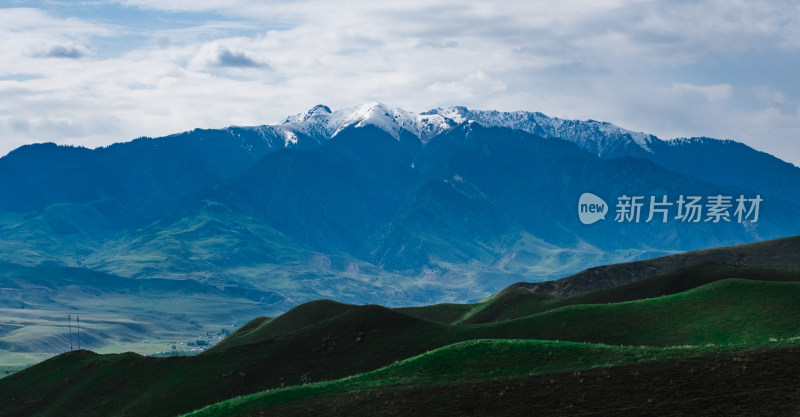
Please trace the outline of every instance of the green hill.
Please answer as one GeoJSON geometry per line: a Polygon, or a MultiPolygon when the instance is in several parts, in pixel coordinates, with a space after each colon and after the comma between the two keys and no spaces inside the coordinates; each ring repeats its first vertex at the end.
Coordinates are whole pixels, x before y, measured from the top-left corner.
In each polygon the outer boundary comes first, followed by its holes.
{"type": "MultiPolygon", "coordinates": [[[[400,382],[386,379],[374,384],[370,377],[424,360],[418,358],[371,373],[335,381],[270,391],[234,399],[188,414],[192,417],[279,415],[283,417],[315,415],[367,416],[371,417],[407,415],[421,416],[470,415],[503,416],[535,415],[540,416],[588,415],[709,416],[796,416],[799,410],[796,376],[800,369],[800,349],[796,346],[700,354],[694,351],[671,354],[649,348],[639,348],[639,354],[652,356],[625,364],[613,360],[594,368],[566,367],[560,371],[556,365],[540,374],[534,365],[529,374],[496,376],[485,378],[442,378],[439,382],[410,377],[400,382]]],[[[594,349],[612,349],[589,345],[567,346],[563,345],[542,346],[542,351],[557,352],[563,347],[569,354],[581,349],[589,358],[594,349]]],[[[634,358],[627,349],[617,349],[621,361],[634,358]]],[[[430,354],[432,358],[442,359],[438,351],[430,354]]],[[[516,364],[510,355],[508,365],[516,364]]],[[[452,348],[441,349],[442,354],[452,348]]],[[[472,364],[467,357],[464,362],[472,364]]]]}
{"type": "Polygon", "coordinates": [[[508,288],[525,288],[532,292],[564,297],[617,287],[687,268],[708,263],[724,264],[739,267],[761,268],[792,267],[800,268],[800,235],[753,243],[705,249],[687,252],[640,261],[598,266],[558,280],[535,283],[522,282],[514,284],[508,288]]]}
{"type": "Polygon", "coordinates": [[[800,282],[768,282],[727,279],[668,296],[609,304],[581,304],[562,307],[519,319],[463,327],[480,329],[488,334],[508,335],[516,333],[527,338],[630,345],[652,345],[659,346],[697,344],[761,344],[773,339],[783,339],[800,336],[800,303],[796,303],[800,295],[800,282]]]}
{"type": "Polygon", "coordinates": [[[303,304],[272,320],[266,320],[262,318],[256,319],[239,329],[214,347],[214,352],[220,352],[235,347],[254,343],[275,338],[339,315],[357,308],[356,306],[336,302],[329,300],[319,300],[303,304]]]}
{"type": "Polygon", "coordinates": [[[284,385],[296,385],[315,380],[333,379],[378,368],[385,365],[431,349],[441,325],[421,320],[377,306],[364,306],[283,336],[227,349],[212,350],[203,355],[191,357],[153,358],[136,355],[99,355],[84,351],[63,354],[0,380],[0,416],[60,416],[67,410],[74,410],[81,415],[125,415],[172,416],[232,397],[284,385]]]}
{"type": "Polygon", "coordinates": [[[429,306],[397,309],[407,314],[447,324],[456,323],[470,324],[485,323],[523,317],[570,305],[583,304],[603,304],[651,298],[674,294],[728,278],[739,278],[757,281],[800,282],[800,267],[782,267],[762,268],[738,266],[709,262],[698,265],[680,269],[658,276],[620,286],[567,297],[560,297],[538,292],[526,286],[516,285],[507,288],[476,304],[438,304],[429,306]]]}
{"type": "Polygon", "coordinates": [[[235,416],[261,412],[307,401],[315,402],[316,398],[337,397],[382,389],[399,389],[403,387],[435,386],[448,384],[454,381],[469,382],[500,380],[546,374],[656,361],[671,360],[714,354],[720,351],[699,347],[666,348],[618,346],[531,340],[503,340],[481,339],[452,344],[393,364],[375,371],[341,379],[267,391],[226,401],[189,414],[194,417],[209,416],[235,416]]]}
{"type": "MultiPolygon", "coordinates": [[[[442,324],[378,306],[349,306],[327,301],[310,303],[271,321],[260,319],[231,336],[231,340],[196,357],[172,358],[148,358],[135,355],[97,355],[86,352],[65,354],[0,380],[0,400],[9,405],[2,408],[0,415],[62,415],[65,410],[77,410],[86,415],[128,415],[171,416],[224,400],[269,389],[335,379],[370,371],[452,344],[477,339],[527,339],[601,343],[626,347],[645,345],[662,347],[715,344],[723,348],[742,349],[775,344],[800,336],[799,306],[800,283],[755,281],[728,279],[669,296],[607,304],[582,304],[559,307],[522,318],[478,324],[442,324]]],[[[565,367],[593,366],[603,361],[601,352],[608,352],[607,363],[625,363],[626,350],[596,350],[596,359],[581,359],[593,356],[579,352],[559,359],[565,367]]],[[[481,374],[479,369],[489,363],[466,363],[460,372],[481,374]]],[[[523,370],[500,364],[493,372],[514,374],[523,370]]],[[[518,350],[510,349],[507,363],[513,363],[518,350]]],[[[523,355],[518,358],[523,364],[531,360],[523,355]]]]}

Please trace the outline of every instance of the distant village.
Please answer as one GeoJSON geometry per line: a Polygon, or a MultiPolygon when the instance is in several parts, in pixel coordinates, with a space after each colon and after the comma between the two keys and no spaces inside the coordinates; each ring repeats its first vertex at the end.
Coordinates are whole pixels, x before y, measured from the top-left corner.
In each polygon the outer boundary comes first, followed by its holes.
{"type": "MultiPolygon", "coordinates": [[[[154,357],[190,356],[191,356],[201,353],[209,349],[227,337],[231,332],[228,328],[223,328],[215,333],[212,331],[207,331],[205,335],[191,342],[171,342],[171,351],[169,351],[148,355],[154,357]]],[[[235,323],[232,327],[237,327],[235,323]]]]}

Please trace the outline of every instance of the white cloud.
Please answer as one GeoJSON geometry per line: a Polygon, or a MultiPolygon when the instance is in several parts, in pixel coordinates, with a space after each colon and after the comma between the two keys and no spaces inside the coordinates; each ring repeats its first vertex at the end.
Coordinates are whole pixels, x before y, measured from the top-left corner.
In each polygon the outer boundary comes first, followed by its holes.
{"type": "Polygon", "coordinates": [[[708,101],[717,101],[729,99],[733,94],[733,87],[728,84],[720,84],[707,86],[703,86],[686,83],[674,83],[669,87],[669,91],[676,94],[686,94],[703,96],[708,101]]]}
{"type": "Polygon", "coordinates": [[[69,58],[78,58],[89,54],[89,50],[85,46],[89,39],[100,36],[110,36],[114,30],[109,26],[93,24],[76,18],[57,19],[37,9],[23,8],[6,8],[0,14],[0,69],[0,73],[27,72],[23,70],[32,67],[37,70],[37,65],[31,63],[31,58],[44,58],[48,57],[69,58]]]}
{"type": "Polygon", "coordinates": [[[213,0],[172,0],[168,1],[154,0],[116,0],[116,2],[127,6],[131,6],[146,9],[151,9],[175,12],[191,12],[232,9],[240,8],[248,3],[247,1],[225,0],[227,1],[213,0]]]}
{"type": "Polygon", "coordinates": [[[785,95],[774,89],[766,86],[759,86],[754,89],[754,93],[757,98],[763,103],[769,106],[774,106],[781,105],[785,103],[787,99],[785,95]]]}
{"type": "Polygon", "coordinates": [[[506,84],[495,80],[482,71],[479,70],[464,77],[460,80],[456,81],[443,82],[437,81],[427,87],[426,90],[433,93],[439,93],[451,96],[456,99],[480,96],[489,95],[499,92],[505,91],[507,88],[506,84]]]}
{"type": "Polygon", "coordinates": [[[795,77],[740,66],[761,61],[800,63],[800,10],[787,0],[666,2],[565,0],[557,3],[540,1],[495,3],[440,0],[413,0],[389,3],[354,0],[345,4],[319,0],[261,2],[256,0],[212,1],[103,0],[92,6],[117,8],[136,7],[144,13],[161,13],[164,22],[195,22],[191,25],[162,23],[148,17],[149,28],[83,15],[77,5],[72,16],[32,8],[0,10],[0,139],[0,155],[23,143],[46,140],[94,146],[144,135],[157,136],[194,128],[274,122],[322,102],[334,108],[375,100],[417,111],[450,104],[504,110],[533,110],[560,117],[601,119],[664,137],[707,135],[745,140],[756,147],[789,156],[795,143],[787,140],[800,126],[792,110],[800,105],[795,77]],[[758,112],[776,107],[780,116],[770,119],[758,112]]]}

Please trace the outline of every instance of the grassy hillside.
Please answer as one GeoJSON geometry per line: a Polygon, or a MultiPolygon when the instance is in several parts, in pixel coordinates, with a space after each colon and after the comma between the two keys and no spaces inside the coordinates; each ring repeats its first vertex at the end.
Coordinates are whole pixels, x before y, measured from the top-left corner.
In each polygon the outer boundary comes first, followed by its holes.
{"type": "Polygon", "coordinates": [[[459,321],[464,315],[468,314],[484,302],[473,304],[465,304],[445,303],[419,307],[409,307],[397,308],[396,310],[406,314],[424,319],[437,322],[444,324],[450,324],[459,321]]]}
{"type": "Polygon", "coordinates": [[[665,346],[691,344],[760,344],[768,342],[771,338],[784,339],[800,335],[800,303],[796,302],[800,294],[800,282],[768,282],[728,279],[669,296],[617,303],[572,305],[517,319],[463,327],[476,330],[480,329],[488,334],[520,334],[527,338],[578,341],[612,344],[665,346]]]}
{"type": "MultiPolygon", "coordinates": [[[[197,357],[156,359],[132,355],[96,355],[85,352],[63,355],[0,380],[0,399],[11,405],[0,409],[0,415],[59,415],[65,410],[79,410],[86,415],[130,415],[171,416],[230,398],[274,388],[336,379],[373,370],[450,344],[477,339],[528,339],[602,343],[608,345],[647,346],[722,345],[738,349],[769,345],[800,336],[799,306],[800,283],[753,281],[732,279],[720,281],[673,295],[619,303],[571,305],[516,319],[479,324],[443,324],[377,306],[349,306],[327,301],[310,303],[271,321],[260,319],[233,335],[229,341],[197,357]],[[36,385],[37,391],[33,394],[28,387],[36,385]]],[[[593,366],[604,360],[617,364],[638,358],[627,349],[605,351],[598,347],[592,354],[579,350],[570,350],[567,343],[558,348],[558,352],[573,352],[550,364],[556,366],[561,361],[568,366],[593,366]]],[[[536,359],[519,355],[523,349],[508,348],[509,358],[519,356],[522,368],[495,366],[493,372],[531,372],[524,364],[536,359]]],[[[472,362],[451,372],[471,373],[473,369],[484,369],[491,376],[491,359],[481,364],[477,353],[472,362]]]]}
{"type": "Polygon", "coordinates": [[[559,372],[574,371],[652,361],[671,360],[719,353],[720,349],[693,347],[665,348],[618,346],[531,340],[491,340],[481,339],[452,344],[393,364],[375,371],[337,380],[268,391],[234,399],[188,414],[193,417],[210,416],[235,416],[275,410],[290,404],[334,396],[340,396],[392,388],[444,385],[457,381],[462,383],[508,379],[559,372]]]}
{"type": "MultiPolygon", "coordinates": [[[[514,376],[479,378],[451,378],[433,382],[411,377],[402,383],[384,379],[379,383],[370,384],[371,373],[332,382],[270,391],[231,400],[188,414],[193,417],[218,416],[246,417],[268,415],[293,416],[323,415],[362,416],[396,416],[405,415],[428,416],[463,415],[507,416],[531,415],[544,416],[582,415],[713,416],[795,416],[800,410],[797,400],[800,390],[795,378],[800,369],[800,350],[797,345],[744,351],[721,352],[695,355],[687,352],[659,357],[662,352],[641,349],[652,357],[624,365],[612,361],[593,368],[566,367],[514,376]]],[[[393,366],[374,373],[391,372],[393,366]]],[[[586,344],[587,353],[596,347],[586,344]]],[[[403,363],[394,367],[401,370],[403,363]]],[[[416,358],[406,363],[414,364],[416,358]]]]}
{"type": "Polygon", "coordinates": [[[79,410],[82,415],[126,415],[171,416],[235,396],[283,385],[295,385],[314,380],[332,379],[370,370],[423,352],[431,347],[440,326],[376,306],[364,306],[281,337],[193,357],[167,358],[151,358],[134,355],[98,355],[87,352],[73,352],[62,355],[0,380],[0,397],[5,405],[0,410],[2,416],[63,415],[64,410],[79,410]],[[30,390],[31,385],[38,387],[35,393],[30,390]]]}
{"type": "Polygon", "coordinates": [[[644,299],[674,294],[728,278],[739,278],[757,281],[800,282],[800,267],[784,267],[762,268],[737,266],[710,262],[681,269],[661,275],[617,287],[599,290],[584,294],[562,297],[536,292],[534,289],[519,285],[511,286],[479,303],[471,304],[438,304],[424,307],[402,308],[397,310],[414,316],[443,323],[453,323],[474,324],[506,320],[528,316],[561,307],[580,304],[603,304],[644,299]]]}
{"type": "Polygon", "coordinates": [[[273,320],[255,319],[232,334],[213,348],[213,352],[221,352],[239,346],[251,344],[285,335],[327,319],[334,317],[357,308],[356,306],[336,302],[329,300],[319,300],[303,304],[278,317],[273,320]]]}
{"type": "Polygon", "coordinates": [[[634,262],[606,265],[588,269],[571,276],[554,281],[535,283],[517,283],[510,287],[525,288],[533,292],[564,297],[617,287],[709,262],[744,267],[763,268],[786,267],[800,267],[800,236],[789,237],[747,244],[699,250],[634,262]]]}

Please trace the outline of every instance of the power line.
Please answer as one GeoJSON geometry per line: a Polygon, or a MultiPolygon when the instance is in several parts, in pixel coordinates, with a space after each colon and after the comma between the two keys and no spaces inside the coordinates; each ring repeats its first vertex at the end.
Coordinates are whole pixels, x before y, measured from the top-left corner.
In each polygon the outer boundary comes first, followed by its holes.
{"type": "Polygon", "coordinates": [[[79,316],[76,316],[77,324],[77,333],[78,345],[78,349],[81,350],[80,328],[80,323],[79,316]]]}
{"type": "Polygon", "coordinates": [[[72,351],[73,350],[72,339],[71,317],[71,316],[72,315],[68,315],[68,319],[69,335],[70,351],[72,351]]]}

